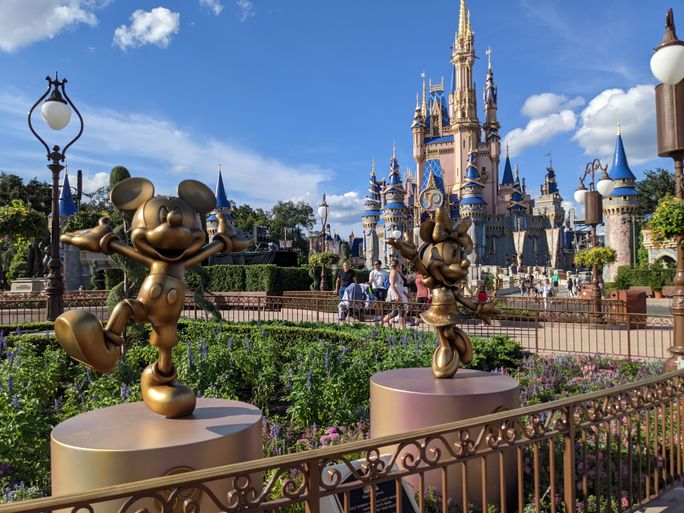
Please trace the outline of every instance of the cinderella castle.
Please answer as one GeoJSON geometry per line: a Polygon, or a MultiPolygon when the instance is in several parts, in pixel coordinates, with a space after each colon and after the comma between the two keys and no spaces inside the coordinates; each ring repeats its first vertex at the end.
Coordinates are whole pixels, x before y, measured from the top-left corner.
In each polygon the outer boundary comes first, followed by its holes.
{"type": "Polygon", "coordinates": [[[498,93],[491,62],[491,50],[486,50],[488,66],[483,94],[484,122],[479,117],[473,70],[475,59],[474,35],[465,0],[461,0],[459,23],[451,55],[451,82],[447,92],[443,79],[438,84],[427,83],[423,74],[422,97],[417,95],[411,130],[415,173],[407,168],[402,176],[394,147],[387,178],[377,179],[374,163],[371,168],[370,182],[364,205],[364,256],[368,268],[376,258],[388,263],[396,251],[386,243],[386,239],[407,233],[418,242],[419,225],[432,211],[446,203],[450,206],[452,218],[469,217],[473,220],[470,234],[475,246],[471,259],[474,265],[497,265],[547,266],[570,269],[578,238],[572,220],[567,221],[553,166],[549,162],[539,196],[532,199],[517,167],[513,168],[506,148],[501,174],[500,124],[497,117],[498,93]]]}

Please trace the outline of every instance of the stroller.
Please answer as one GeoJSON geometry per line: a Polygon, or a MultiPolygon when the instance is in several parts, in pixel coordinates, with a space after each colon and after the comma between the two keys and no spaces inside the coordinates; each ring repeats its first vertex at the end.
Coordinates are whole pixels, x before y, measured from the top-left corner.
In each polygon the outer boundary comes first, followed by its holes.
{"type": "Polygon", "coordinates": [[[367,284],[360,285],[352,282],[345,290],[343,294],[342,300],[338,305],[338,319],[342,321],[349,317],[353,317],[362,322],[365,320],[365,303],[372,299],[372,295],[367,284]]]}

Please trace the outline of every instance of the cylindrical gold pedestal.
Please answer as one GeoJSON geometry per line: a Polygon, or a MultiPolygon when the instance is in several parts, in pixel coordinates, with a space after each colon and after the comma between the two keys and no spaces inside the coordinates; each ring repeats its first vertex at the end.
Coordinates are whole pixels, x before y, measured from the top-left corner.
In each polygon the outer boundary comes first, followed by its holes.
{"type": "MultiPolygon", "coordinates": [[[[510,377],[474,370],[460,369],[452,379],[434,379],[431,368],[409,368],[392,370],[372,375],[370,383],[370,401],[371,437],[375,438],[490,414],[503,409],[512,409],[520,406],[519,383],[510,377]]],[[[447,494],[460,507],[463,501],[464,467],[468,502],[482,508],[483,480],[482,458],[463,464],[450,465],[447,474],[447,494]]],[[[507,450],[503,452],[503,472],[500,474],[500,460],[498,454],[486,457],[486,491],[488,504],[498,506],[500,502],[500,477],[504,477],[504,496],[510,498],[515,494],[515,452],[507,450]]],[[[425,472],[425,492],[430,486],[442,493],[442,476],[439,470],[425,472]]],[[[418,490],[418,475],[406,480],[418,490]]],[[[453,449],[456,436],[446,436],[453,449]]],[[[441,450],[443,457],[447,457],[444,447],[433,444],[441,450]]],[[[477,440],[478,433],[469,433],[473,441],[477,440]]],[[[415,448],[408,448],[414,455],[418,455],[415,448]]]]}
{"type": "MultiPolygon", "coordinates": [[[[262,412],[255,406],[238,401],[200,398],[192,416],[170,419],[154,414],[141,402],[124,404],[85,413],[61,423],[51,433],[52,495],[59,495],[87,491],[95,488],[130,482],[182,471],[202,469],[255,459],[262,457],[262,412]]],[[[224,497],[233,488],[229,479],[206,483],[218,497],[224,497]]],[[[94,505],[95,513],[116,513],[123,501],[111,501],[94,505]]],[[[152,501],[136,503],[133,511],[146,506],[151,511],[159,510],[152,501]]],[[[202,497],[201,511],[216,511],[214,504],[202,497]]]]}

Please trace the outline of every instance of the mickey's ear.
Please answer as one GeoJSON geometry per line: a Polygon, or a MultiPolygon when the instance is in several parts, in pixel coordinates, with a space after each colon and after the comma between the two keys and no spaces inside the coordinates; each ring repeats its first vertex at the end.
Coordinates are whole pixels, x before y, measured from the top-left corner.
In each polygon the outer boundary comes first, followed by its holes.
{"type": "Polygon", "coordinates": [[[128,178],[118,183],[110,192],[110,202],[118,209],[124,211],[134,211],[154,196],[154,186],[151,181],[145,178],[135,177],[128,178]]]}
{"type": "Polygon", "coordinates": [[[178,186],[178,196],[184,200],[194,208],[197,212],[206,214],[214,210],[216,203],[216,199],[213,192],[202,182],[195,180],[183,180],[178,186]]]}

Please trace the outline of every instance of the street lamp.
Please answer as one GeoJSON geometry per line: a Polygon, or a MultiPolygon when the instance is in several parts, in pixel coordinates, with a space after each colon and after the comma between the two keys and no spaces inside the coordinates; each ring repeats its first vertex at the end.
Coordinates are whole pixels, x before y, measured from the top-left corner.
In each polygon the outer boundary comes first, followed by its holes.
{"type": "Polygon", "coordinates": [[[67,150],[81,136],[84,126],[83,119],[80,113],[68,96],[65,89],[66,79],[59,80],[56,72],[54,80],[47,76],[48,87],[46,91],[31,108],[28,114],[28,124],[31,131],[44,147],[47,153],[48,167],[52,174],[52,201],[51,242],[46,291],[47,297],[47,319],[53,321],[63,312],[63,297],[64,287],[59,247],[59,176],[64,167],[60,162],[64,162],[67,150]],[[79,131],[73,139],[65,145],[61,151],[59,145],[55,145],[51,148],[36,131],[32,123],[32,115],[36,108],[44,100],[40,110],[43,118],[51,129],[58,131],[66,127],[71,119],[71,109],[76,112],[80,123],[79,131]]]}
{"type": "MultiPolygon", "coordinates": [[[[585,224],[591,227],[591,247],[597,247],[597,237],[596,230],[597,226],[603,222],[602,215],[602,196],[609,196],[615,187],[614,181],[608,176],[607,169],[607,165],[602,165],[598,159],[595,159],[587,164],[583,176],[579,179],[580,184],[574,195],[575,200],[579,203],[585,205],[585,224]],[[590,177],[589,188],[587,189],[584,181],[590,177]],[[601,175],[597,178],[596,173],[601,170],[601,175]]],[[[592,264],[592,293],[593,311],[596,315],[600,312],[601,294],[601,290],[599,285],[598,268],[598,264],[592,264]]]]}
{"type": "MultiPolygon", "coordinates": [[[[318,208],[318,213],[321,220],[322,225],[321,240],[321,253],[324,253],[326,248],[326,230],[329,207],[326,201],[326,196],[324,192],[322,202],[318,208]]],[[[325,277],[325,264],[321,259],[321,267],[320,288],[321,292],[326,290],[325,277]]]]}
{"type": "MultiPolygon", "coordinates": [[[[672,8],[666,14],[665,32],[661,44],[657,46],[651,60],[651,68],[655,77],[663,83],[655,87],[658,155],[662,157],[673,158],[675,170],[675,194],[678,199],[684,199],[682,187],[682,162],[684,158],[684,116],[679,115],[684,103],[684,43],[677,39],[672,8]]],[[[684,250],[682,246],[684,239],[684,234],[676,237],[677,268],[673,283],[675,287],[671,302],[671,310],[673,317],[673,345],[669,348],[671,355],[665,364],[665,370],[669,371],[684,367],[684,250]]]]}

